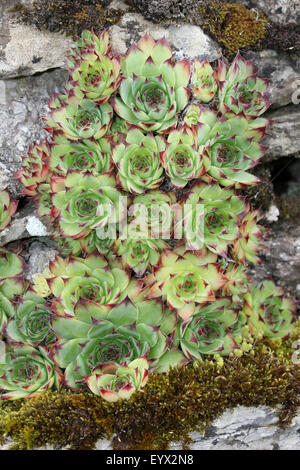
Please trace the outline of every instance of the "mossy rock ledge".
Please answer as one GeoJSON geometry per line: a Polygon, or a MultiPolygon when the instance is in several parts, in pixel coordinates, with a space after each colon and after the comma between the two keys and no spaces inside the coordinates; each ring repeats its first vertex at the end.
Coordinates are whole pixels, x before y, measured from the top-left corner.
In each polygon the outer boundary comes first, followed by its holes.
{"type": "MultiPolygon", "coordinates": [[[[259,449],[279,450],[300,449],[300,366],[293,362],[293,342],[300,337],[298,327],[297,334],[282,347],[271,343],[258,343],[252,351],[241,356],[224,359],[224,364],[211,361],[196,362],[183,369],[173,369],[168,375],[153,375],[144,389],[127,401],[110,404],[89,393],[75,393],[65,390],[47,392],[36,398],[12,402],[0,401],[0,449],[15,449],[19,450],[68,448],[84,450],[131,449],[259,449]]],[[[67,77],[63,67],[72,33],[78,32],[88,15],[86,7],[78,12],[76,32],[46,24],[18,23],[8,22],[8,13],[3,10],[15,6],[16,0],[4,0],[0,7],[0,100],[2,123],[0,128],[0,190],[7,186],[12,196],[17,197],[20,189],[13,175],[20,167],[21,159],[34,139],[44,137],[40,116],[47,112],[47,100],[54,90],[62,90],[67,77]]],[[[253,59],[260,75],[272,80],[272,100],[275,104],[268,114],[273,122],[263,144],[270,146],[264,160],[264,169],[271,174],[264,182],[268,192],[267,206],[271,202],[278,211],[280,222],[273,225],[268,249],[264,253],[264,264],[251,272],[256,280],[270,275],[291,294],[300,296],[299,272],[300,250],[298,177],[296,191],[274,196],[272,183],[285,159],[294,160],[295,176],[299,168],[300,144],[300,106],[297,100],[292,101],[295,81],[300,78],[300,61],[294,59],[292,52],[255,49],[245,50],[245,57],[253,59]]],[[[99,12],[114,5],[115,14],[110,12],[102,26],[110,27],[110,34],[114,49],[124,53],[132,41],[136,41],[148,31],[156,40],[165,35],[179,59],[187,57],[215,62],[224,51],[224,43],[218,42],[203,26],[186,24],[179,6],[177,17],[170,22],[158,21],[154,22],[134,10],[134,5],[141,2],[130,0],[126,2],[93,0],[82,2],[78,0],[74,4],[88,3],[99,12]]],[[[41,226],[30,205],[21,208],[11,227],[1,234],[0,246],[12,243],[21,244],[24,249],[30,276],[43,268],[57,253],[46,237],[50,235],[47,227],[41,226]]],[[[262,13],[275,21],[277,0],[272,0],[272,10],[262,9],[262,13]]],[[[245,0],[244,4],[249,8],[259,8],[263,1],[245,0]]],[[[70,3],[64,0],[40,0],[49,3],[70,3]]],[[[195,5],[194,0],[185,0],[186,5],[195,5]]],[[[30,4],[33,0],[23,0],[24,5],[30,4]]]]}
{"type": "Polygon", "coordinates": [[[195,362],[179,369],[173,369],[167,374],[153,374],[142,392],[135,393],[130,400],[111,403],[87,392],[55,391],[46,392],[33,399],[0,402],[0,440],[4,449],[26,450],[40,448],[68,448],[80,450],[99,449],[158,450],[186,448],[193,449],[300,449],[300,443],[300,369],[295,360],[293,344],[295,336],[281,346],[259,342],[252,351],[240,357],[224,358],[223,364],[208,360],[195,362]]]}

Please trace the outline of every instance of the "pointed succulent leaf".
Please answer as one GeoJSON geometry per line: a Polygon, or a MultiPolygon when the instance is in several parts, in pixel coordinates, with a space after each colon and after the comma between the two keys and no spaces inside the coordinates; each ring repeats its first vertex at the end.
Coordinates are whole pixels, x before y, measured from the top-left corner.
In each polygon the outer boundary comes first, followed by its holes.
{"type": "Polygon", "coordinates": [[[16,211],[18,205],[17,201],[11,201],[10,196],[7,190],[2,190],[4,191],[0,191],[0,231],[5,229],[10,223],[12,217],[16,211]]]}
{"type": "Polygon", "coordinates": [[[197,98],[202,102],[207,103],[213,99],[215,94],[217,90],[217,84],[214,71],[209,63],[207,59],[201,62],[197,58],[193,65],[193,76],[192,85],[193,91],[197,98]]]}

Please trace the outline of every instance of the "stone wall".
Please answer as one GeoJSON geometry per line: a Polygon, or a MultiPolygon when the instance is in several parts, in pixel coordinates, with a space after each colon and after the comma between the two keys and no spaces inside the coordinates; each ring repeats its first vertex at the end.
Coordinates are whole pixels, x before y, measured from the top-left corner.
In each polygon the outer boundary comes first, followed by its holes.
{"type": "MultiPolygon", "coordinates": [[[[265,209],[265,222],[270,228],[268,246],[262,256],[263,265],[249,268],[255,280],[271,276],[291,293],[300,297],[300,235],[299,214],[283,210],[285,200],[290,201],[291,193],[295,206],[300,205],[300,153],[300,59],[291,53],[281,53],[271,50],[254,51],[249,49],[244,55],[255,62],[259,75],[272,80],[271,93],[273,104],[267,115],[273,122],[263,144],[270,146],[262,162],[271,178],[264,183],[271,190],[268,205],[265,209]]],[[[69,40],[65,35],[39,30],[35,27],[22,25],[13,21],[7,9],[15,4],[15,0],[4,0],[0,7],[0,190],[8,187],[13,197],[20,198],[21,188],[14,178],[14,174],[20,167],[22,157],[34,141],[46,137],[46,132],[42,130],[41,115],[47,113],[47,101],[54,91],[61,91],[66,81],[66,73],[63,69],[64,60],[69,46],[69,40]]],[[[300,449],[300,417],[295,418],[292,426],[284,432],[274,426],[276,419],[274,413],[266,408],[238,408],[232,414],[228,412],[211,426],[204,437],[195,433],[193,448],[202,449],[300,449]]],[[[156,40],[165,35],[179,58],[187,57],[214,60],[221,58],[222,48],[198,26],[183,24],[166,26],[152,22],[140,13],[126,12],[127,8],[122,2],[114,0],[115,7],[123,9],[125,13],[118,23],[109,28],[113,49],[124,53],[132,41],[137,40],[146,32],[150,32],[156,40]]],[[[9,227],[0,234],[0,247],[23,240],[27,248],[25,257],[28,264],[28,277],[43,270],[46,263],[55,256],[55,248],[48,238],[51,233],[51,227],[37,217],[34,206],[21,198],[20,210],[9,227]]],[[[300,27],[299,7],[294,9],[299,0],[246,0],[241,2],[252,8],[260,8],[276,22],[287,21],[300,27]]],[[[160,2],[166,9],[171,2],[160,2]]],[[[110,444],[101,442],[99,448],[110,444]]],[[[28,3],[32,0],[22,0],[28,3]]]]}

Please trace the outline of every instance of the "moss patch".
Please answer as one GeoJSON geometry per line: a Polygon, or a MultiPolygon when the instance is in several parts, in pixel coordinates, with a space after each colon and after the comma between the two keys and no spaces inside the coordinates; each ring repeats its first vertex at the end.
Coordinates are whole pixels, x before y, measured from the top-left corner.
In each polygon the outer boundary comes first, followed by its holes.
{"type": "Polygon", "coordinates": [[[185,22],[201,26],[205,31],[216,39],[219,43],[223,45],[225,54],[231,56],[237,52],[237,50],[247,48],[256,49],[262,47],[295,54],[300,53],[300,35],[294,26],[277,24],[272,22],[262,13],[257,9],[250,9],[243,5],[229,2],[226,0],[156,0],[150,2],[147,0],[125,0],[127,4],[142,13],[145,18],[156,23],[167,24],[180,23],[185,22]]]}
{"type": "Polygon", "coordinates": [[[53,32],[63,31],[72,35],[80,35],[83,30],[86,29],[98,31],[119,21],[120,17],[123,12],[115,10],[109,9],[109,1],[103,0],[35,0],[31,6],[26,6],[19,2],[10,11],[21,21],[26,24],[33,24],[40,29],[46,29],[53,32]]]}
{"type": "Polygon", "coordinates": [[[199,0],[193,1],[189,0],[184,2],[177,0],[173,2],[164,1],[160,2],[148,2],[144,0],[127,0],[127,3],[131,5],[143,14],[148,19],[160,23],[180,23],[185,22],[199,25],[209,34],[221,44],[228,56],[233,56],[239,50],[245,48],[259,45],[264,37],[269,20],[264,14],[250,9],[240,4],[231,3],[225,0],[199,0]]]}
{"type": "Polygon", "coordinates": [[[47,392],[37,398],[13,402],[0,403],[0,436],[13,438],[13,449],[29,449],[47,444],[60,448],[68,445],[72,448],[84,450],[93,448],[97,440],[103,438],[111,439],[114,433],[114,449],[166,449],[171,441],[178,440],[187,448],[190,442],[189,433],[196,430],[202,431],[227,409],[238,405],[253,406],[264,405],[275,407],[280,404],[284,406],[278,411],[279,427],[287,426],[295,415],[300,404],[300,368],[292,362],[291,357],[293,353],[292,342],[300,336],[300,324],[295,329],[293,338],[280,344],[267,342],[257,344],[253,350],[240,358],[234,357],[224,359],[223,364],[208,360],[195,362],[181,369],[173,369],[167,374],[152,374],[144,389],[133,396],[130,400],[111,404],[90,393],[75,393],[65,390],[58,392],[47,392]]]}
{"type": "Polygon", "coordinates": [[[203,18],[203,26],[204,30],[212,35],[219,43],[224,45],[229,56],[235,55],[241,49],[260,44],[265,35],[267,25],[269,21],[265,15],[256,11],[249,9],[243,5],[239,4],[225,3],[218,1],[212,3],[205,8],[200,6],[198,12],[203,18]]]}

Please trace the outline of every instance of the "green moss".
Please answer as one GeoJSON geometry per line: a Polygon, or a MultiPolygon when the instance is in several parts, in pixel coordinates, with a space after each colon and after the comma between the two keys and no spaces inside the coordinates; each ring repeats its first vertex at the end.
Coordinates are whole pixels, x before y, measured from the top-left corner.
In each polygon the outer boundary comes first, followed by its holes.
{"type": "Polygon", "coordinates": [[[108,0],[35,0],[31,6],[24,5],[19,2],[10,11],[15,14],[15,17],[25,24],[33,24],[39,28],[57,32],[62,31],[72,35],[80,35],[83,30],[86,29],[98,31],[119,21],[122,11],[109,9],[108,0]]]}
{"type": "Polygon", "coordinates": [[[174,1],[170,7],[165,7],[159,2],[148,2],[144,0],[126,0],[128,4],[132,5],[148,19],[163,24],[180,24],[184,22],[201,26],[205,31],[216,39],[220,44],[224,46],[225,53],[230,57],[237,53],[240,49],[259,46],[266,34],[267,28],[270,23],[268,18],[262,13],[256,10],[248,8],[241,4],[231,3],[225,0],[199,0],[184,2],[174,1]]]}
{"type": "Polygon", "coordinates": [[[236,54],[240,49],[259,44],[265,36],[267,25],[269,21],[267,17],[263,14],[254,10],[249,9],[243,5],[239,4],[225,3],[221,1],[216,1],[205,7],[200,6],[198,11],[203,19],[203,28],[215,38],[220,43],[224,45],[229,56],[236,54]]]}
{"type": "Polygon", "coordinates": [[[90,393],[75,393],[65,390],[58,392],[47,392],[37,398],[24,400],[19,402],[1,403],[0,410],[0,433],[13,439],[13,449],[29,449],[47,444],[53,445],[58,448],[69,445],[74,449],[91,449],[99,438],[111,439],[114,433],[114,449],[166,449],[171,441],[178,440],[187,448],[190,441],[189,433],[196,430],[202,431],[227,409],[240,405],[250,406],[267,405],[273,407],[281,404],[278,425],[287,426],[295,415],[300,404],[300,368],[292,363],[291,357],[293,353],[292,342],[300,336],[300,322],[292,338],[282,343],[262,342],[257,344],[253,350],[239,358],[234,357],[225,359],[223,364],[208,360],[195,362],[181,369],[173,369],[167,374],[152,374],[143,390],[135,394],[130,400],[111,404],[90,393]]]}

